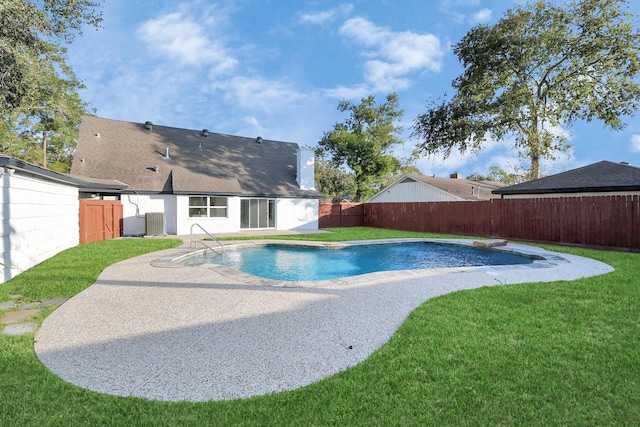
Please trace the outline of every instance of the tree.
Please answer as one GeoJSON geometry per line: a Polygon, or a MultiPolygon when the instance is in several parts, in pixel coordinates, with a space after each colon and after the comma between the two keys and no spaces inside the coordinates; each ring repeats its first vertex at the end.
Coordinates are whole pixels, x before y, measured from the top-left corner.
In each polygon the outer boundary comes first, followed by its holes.
{"type": "Polygon", "coordinates": [[[2,153],[9,156],[22,159],[36,164],[42,157],[41,145],[30,131],[21,131],[16,119],[13,117],[4,116],[0,121],[0,148],[2,153]]]}
{"type": "Polygon", "coordinates": [[[315,181],[318,189],[322,194],[324,200],[339,201],[346,198],[352,198],[355,193],[355,183],[353,175],[345,171],[341,168],[334,167],[330,161],[326,159],[324,155],[320,150],[316,150],[315,181]]]}
{"type": "Polygon", "coordinates": [[[490,166],[490,171],[486,176],[478,172],[474,172],[465,178],[468,180],[475,181],[495,181],[500,182],[506,185],[514,185],[525,181],[526,174],[522,173],[517,166],[512,168],[513,172],[508,172],[498,166],[490,166]]]}
{"type": "Polygon", "coordinates": [[[102,17],[98,9],[100,1],[84,0],[53,0],[47,1],[3,0],[0,6],[0,115],[1,121],[0,132],[3,136],[2,152],[28,160],[38,162],[46,166],[49,154],[59,170],[68,170],[68,161],[75,143],[80,117],[86,113],[86,104],[79,99],[77,90],[83,87],[66,62],[66,50],[63,45],[71,42],[77,34],[81,34],[83,25],[99,26],[102,17]],[[39,151],[33,144],[39,141],[39,151]]]}
{"type": "Polygon", "coordinates": [[[473,173],[467,176],[466,179],[472,181],[495,181],[495,180],[494,176],[490,174],[485,176],[478,172],[473,172],[473,173]]]}
{"type": "Polygon", "coordinates": [[[455,46],[454,51],[464,67],[463,73],[451,83],[456,92],[450,101],[432,102],[427,112],[419,116],[414,123],[413,135],[421,138],[415,152],[428,155],[440,153],[447,157],[455,147],[461,152],[481,150],[487,136],[500,140],[510,137],[515,138],[515,147],[530,163],[529,179],[540,177],[540,159],[554,159],[554,155],[570,148],[562,129],[568,129],[578,120],[600,120],[609,128],[616,131],[625,127],[621,119],[636,112],[640,98],[640,85],[633,80],[640,73],[640,33],[634,28],[635,16],[628,10],[627,0],[581,0],[559,6],[547,0],[516,7],[492,27],[481,25],[474,28],[455,46]]]}
{"type": "Polygon", "coordinates": [[[38,98],[41,91],[50,75],[52,65],[66,77],[75,79],[65,61],[65,50],[62,44],[69,44],[77,34],[82,34],[82,27],[86,24],[98,27],[102,19],[98,8],[100,2],[89,0],[62,0],[48,1],[4,0],[0,6],[0,113],[5,114],[20,108],[38,98]]]}
{"type": "Polygon", "coordinates": [[[391,147],[403,141],[393,134],[401,130],[393,123],[402,116],[403,111],[398,109],[398,101],[396,93],[387,95],[386,102],[376,106],[374,96],[369,96],[361,99],[361,103],[356,105],[344,100],[339,103],[338,110],[342,112],[350,112],[351,116],[342,123],[336,123],[333,130],[325,133],[319,144],[320,153],[327,154],[333,167],[339,168],[345,165],[353,172],[356,187],[354,200],[359,201],[373,194],[374,190],[371,185],[378,181],[385,175],[399,168],[400,162],[394,157],[388,153],[391,147]]]}
{"type": "Polygon", "coordinates": [[[518,173],[517,169],[513,172],[510,173],[501,168],[497,166],[490,166],[490,176],[493,176],[497,181],[502,183],[506,185],[514,185],[526,181],[526,175],[522,173],[518,173]]]}
{"type": "Polygon", "coordinates": [[[43,98],[40,103],[27,114],[23,116],[23,128],[30,128],[40,139],[42,150],[41,162],[44,167],[48,167],[65,173],[70,169],[79,127],[82,118],[87,112],[87,105],[81,101],[75,90],[77,86],[75,81],[64,80],[53,76],[43,93],[43,98]]]}

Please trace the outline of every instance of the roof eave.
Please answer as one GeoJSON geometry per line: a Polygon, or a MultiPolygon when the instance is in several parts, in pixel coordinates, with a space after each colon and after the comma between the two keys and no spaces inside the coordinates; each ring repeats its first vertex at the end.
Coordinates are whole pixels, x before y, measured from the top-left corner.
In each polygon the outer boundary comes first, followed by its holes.
{"type": "Polygon", "coordinates": [[[30,175],[38,177],[47,180],[71,185],[77,187],[82,187],[82,181],[65,174],[47,169],[37,165],[29,163],[23,160],[14,158],[12,157],[0,156],[0,167],[8,169],[19,170],[30,175]]]}
{"type": "Polygon", "coordinates": [[[203,195],[224,196],[242,196],[242,192],[224,191],[200,191],[195,190],[191,191],[174,191],[170,194],[179,195],[203,195]]]}

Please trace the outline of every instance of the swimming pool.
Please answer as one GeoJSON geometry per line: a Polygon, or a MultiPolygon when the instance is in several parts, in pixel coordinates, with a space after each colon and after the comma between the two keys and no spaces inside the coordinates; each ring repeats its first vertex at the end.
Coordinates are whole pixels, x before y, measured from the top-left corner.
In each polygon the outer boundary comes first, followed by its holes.
{"type": "Polygon", "coordinates": [[[269,244],[237,248],[226,248],[222,255],[214,254],[210,252],[201,252],[179,260],[182,265],[199,265],[216,264],[228,266],[252,275],[269,279],[291,281],[314,281],[341,278],[375,272],[386,271],[493,265],[531,264],[535,259],[530,257],[508,252],[428,242],[344,246],[336,248],[300,246],[269,244]]]}

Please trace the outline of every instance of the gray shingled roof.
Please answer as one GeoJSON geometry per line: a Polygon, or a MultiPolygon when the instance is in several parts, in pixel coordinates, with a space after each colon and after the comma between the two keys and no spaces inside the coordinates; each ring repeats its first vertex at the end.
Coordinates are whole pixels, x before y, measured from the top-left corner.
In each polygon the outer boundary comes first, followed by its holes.
{"type": "Polygon", "coordinates": [[[635,191],[640,191],[640,169],[625,163],[617,163],[606,161],[602,161],[590,165],[534,180],[495,190],[492,193],[502,195],[525,194],[577,193],[592,192],[635,191]]]}
{"type": "Polygon", "coordinates": [[[436,177],[431,177],[420,175],[408,175],[409,177],[433,186],[442,190],[448,192],[465,200],[488,200],[496,197],[491,194],[492,190],[502,187],[502,183],[494,181],[473,181],[465,179],[446,178],[436,177]]]}
{"type": "Polygon", "coordinates": [[[153,193],[188,194],[210,194],[279,197],[320,197],[320,192],[300,189],[296,181],[297,144],[267,140],[258,143],[256,138],[247,138],[209,132],[207,137],[200,131],[153,125],[149,131],[143,123],[134,123],[86,116],[81,123],[78,142],[70,174],[85,180],[100,182],[111,180],[126,184],[128,190],[153,193]]]}

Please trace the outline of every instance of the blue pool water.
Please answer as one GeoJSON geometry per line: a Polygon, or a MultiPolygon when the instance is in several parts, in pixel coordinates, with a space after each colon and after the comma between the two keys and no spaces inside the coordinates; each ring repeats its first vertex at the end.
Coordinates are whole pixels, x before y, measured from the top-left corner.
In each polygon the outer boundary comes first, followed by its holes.
{"type": "Polygon", "coordinates": [[[275,280],[302,281],[334,279],[374,272],[385,271],[487,265],[507,265],[532,263],[533,259],[515,254],[474,248],[423,242],[418,243],[384,244],[350,247],[335,249],[315,248],[298,246],[270,245],[232,249],[228,247],[221,256],[208,253],[188,258],[182,262],[187,265],[204,264],[220,264],[232,267],[252,275],[275,280]]]}

